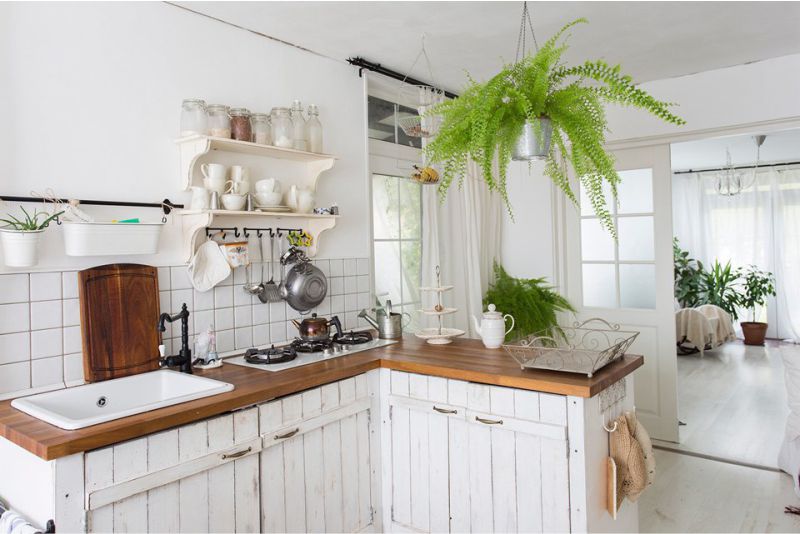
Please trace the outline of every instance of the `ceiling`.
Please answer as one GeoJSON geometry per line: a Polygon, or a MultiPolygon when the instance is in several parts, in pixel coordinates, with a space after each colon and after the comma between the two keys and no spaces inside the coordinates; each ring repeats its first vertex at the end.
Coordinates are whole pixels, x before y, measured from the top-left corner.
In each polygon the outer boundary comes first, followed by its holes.
{"type": "MultiPolygon", "coordinates": [[[[671,144],[672,170],[681,170],[715,168],[726,165],[726,149],[730,150],[732,163],[736,165],[746,165],[753,164],[756,159],[756,144],[752,135],[740,135],[680,143],[671,144]]],[[[761,163],[800,161],[800,129],[794,129],[768,134],[761,148],[760,159],[761,163]]]]}
{"type": "MultiPolygon", "coordinates": [[[[514,60],[522,2],[213,2],[178,2],[180,6],[253,30],[339,60],[360,56],[398,71],[407,72],[418,54],[423,33],[433,68],[434,81],[444,88],[458,93],[466,81],[465,70],[478,80],[486,80],[506,61],[514,60]]],[[[612,64],[621,63],[637,83],[731,66],[800,52],[800,2],[529,2],[538,41],[543,42],[564,24],[578,17],[587,17],[590,23],[574,29],[571,48],[565,57],[568,62],[581,62],[587,59],[603,59],[612,64]]],[[[430,77],[422,64],[418,64],[412,74],[426,81],[430,77]]]]}

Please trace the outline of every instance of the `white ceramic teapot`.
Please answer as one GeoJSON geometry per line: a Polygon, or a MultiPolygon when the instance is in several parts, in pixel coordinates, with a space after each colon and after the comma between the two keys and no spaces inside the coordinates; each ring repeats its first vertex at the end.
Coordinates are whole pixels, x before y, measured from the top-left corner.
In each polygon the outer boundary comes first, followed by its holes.
{"type": "Polygon", "coordinates": [[[493,349],[500,348],[506,336],[514,327],[515,322],[513,317],[507,314],[505,315],[497,311],[494,304],[489,304],[487,312],[483,313],[480,325],[476,316],[472,316],[474,327],[476,331],[481,337],[486,348],[493,349]],[[506,319],[511,319],[511,325],[506,329],[506,319]]]}
{"type": "Polygon", "coordinates": [[[315,196],[312,190],[304,188],[298,188],[296,185],[292,185],[286,195],[286,203],[294,212],[301,213],[309,213],[314,209],[315,201],[315,196]]]}

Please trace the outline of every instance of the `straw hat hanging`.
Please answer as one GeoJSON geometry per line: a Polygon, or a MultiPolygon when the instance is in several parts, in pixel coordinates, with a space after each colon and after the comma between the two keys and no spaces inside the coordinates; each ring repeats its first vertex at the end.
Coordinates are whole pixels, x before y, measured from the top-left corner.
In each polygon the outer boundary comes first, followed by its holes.
{"type": "Polygon", "coordinates": [[[618,510],[624,498],[633,495],[635,499],[647,487],[648,475],[643,451],[630,428],[626,416],[621,414],[616,420],[616,430],[610,435],[610,454],[616,464],[617,473],[616,488],[616,505],[618,510]]]}

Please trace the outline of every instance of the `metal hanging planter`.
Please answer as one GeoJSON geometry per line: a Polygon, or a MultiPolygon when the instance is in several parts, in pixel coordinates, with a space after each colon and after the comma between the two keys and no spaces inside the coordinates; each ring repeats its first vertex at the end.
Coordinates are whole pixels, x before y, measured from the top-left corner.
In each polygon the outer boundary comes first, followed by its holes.
{"type": "Polygon", "coordinates": [[[514,147],[512,154],[512,160],[519,161],[527,161],[545,159],[550,151],[550,146],[552,138],[552,124],[549,118],[545,117],[529,120],[524,125],[522,131],[514,147]],[[537,130],[537,121],[538,123],[538,133],[537,130]]]}

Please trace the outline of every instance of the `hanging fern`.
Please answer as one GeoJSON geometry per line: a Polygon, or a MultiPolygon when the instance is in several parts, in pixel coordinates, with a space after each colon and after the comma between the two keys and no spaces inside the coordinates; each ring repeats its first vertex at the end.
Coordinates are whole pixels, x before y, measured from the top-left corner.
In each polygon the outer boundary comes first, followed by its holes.
{"type": "Polygon", "coordinates": [[[490,190],[499,192],[510,214],[511,208],[506,189],[506,173],[515,144],[526,122],[533,121],[536,136],[541,136],[540,116],[549,118],[553,128],[550,152],[546,157],[544,171],[574,204],[578,205],[578,198],[569,181],[569,167],[578,176],[593,209],[603,226],[615,237],[616,232],[606,199],[604,183],[608,185],[615,202],[620,179],[614,167],[614,158],[604,149],[607,124],[604,105],[610,103],[640,108],[669,123],[680,125],[686,122],[670,111],[671,103],[659,101],[633,84],[632,77],[622,74],[620,65],[612,67],[602,61],[588,61],[579,66],[566,67],[559,62],[567,47],[565,33],[572,26],[588,22],[581,18],[566,25],[533,55],[524,57],[519,63],[507,65],[489,81],[481,84],[470,78],[467,88],[460,97],[435,106],[429,113],[443,117],[439,133],[425,149],[430,160],[441,164],[443,169],[439,193],[443,200],[454,181],[461,186],[470,158],[477,163],[490,190]],[[495,158],[499,165],[496,175],[493,165],[495,158]]]}

